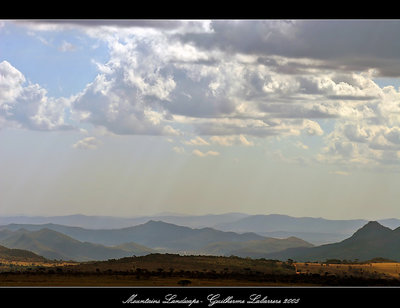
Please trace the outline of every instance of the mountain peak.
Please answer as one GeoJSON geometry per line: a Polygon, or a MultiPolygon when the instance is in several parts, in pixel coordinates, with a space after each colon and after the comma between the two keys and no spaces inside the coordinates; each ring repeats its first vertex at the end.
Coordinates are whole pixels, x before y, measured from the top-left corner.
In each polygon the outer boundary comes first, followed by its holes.
{"type": "Polygon", "coordinates": [[[380,224],[379,222],[375,221],[370,221],[362,227],[353,234],[352,239],[367,238],[382,237],[380,236],[388,235],[392,233],[391,229],[380,224]]]}
{"type": "Polygon", "coordinates": [[[366,228],[364,229],[371,229],[392,230],[384,226],[377,221],[370,221],[359,230],[366,228]]]}

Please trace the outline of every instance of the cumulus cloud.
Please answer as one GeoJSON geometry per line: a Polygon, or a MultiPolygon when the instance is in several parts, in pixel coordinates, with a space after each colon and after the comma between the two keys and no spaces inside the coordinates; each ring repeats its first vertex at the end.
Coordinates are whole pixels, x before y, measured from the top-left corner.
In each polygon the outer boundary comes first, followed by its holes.
{"type": "Polygon", "coordinates": [[[76,142],[72,147],[76,149],[89,149],[93,150],[98,148],[98,147],[103,143],[95,138],[97,137],[87,137],[83,139],[76,142]]]}
{"type": "Polygon", "coordinates": [[[158,63],[150,58],[140,58],[136,53],[134,48],[115,42],[112,60],[106,65],[108,69],[102,73],[77,96],[73,104],[77,117],[82,120],[98,126],[103,126],[114,133],[121,134],[166,135],[176,135],[180,133],[171,124],[169,112],[163,106],[169,99],[169,93],[175,86],[175,82],[169,74],[164,74],[158,70],[158,63]]]}
{"type": "MultiPolygon", "coordinates": [[[[88,123],[113,134],[198,136],[183,142],[193,146],[211,146],[254,145],[253,138],[265,138],[277,136],[305,136],[324,142],[316,158],[321,162],[367,164],[397,161],[400,138],[400,93],[392,86],[380,88],[374,80],[377,76],[398,76],[400,49],[397,38],[400,21],[270,20],[162,21],[150,20],[62,20],[16,21],[21,26],[29,25],[33,30],[52,31],[75,28],[108,44],[109,59],[103,63],[96,63],[99,75],[71,99],[49,97],[42,87],[26,82],[24,75],[5,61],[0,64],[0,116],[3,122],[12,122],[31,129],[58,129],[66,127],[66,107],[76,123],[88,123]],[[320,123],[329,123],[327,128],[320,123]]],[[[206,156],[212,153],[195,150],[193,155],[206,156]]],[[[73,50],[65,40],[63,50],[73,50]]],[[[301,148],[305,148],[304,144],[296,143],[301,148]]]]}
{"type": "Polygon", "coordinates": [[[66,116],[66,110],[69,106],[69,100],[64,98],[53,98],[47,96],[47,91],[37,84],[26,83],[24,75],[20,72],[7,61],[2,61],[0,65],[0,115],[12,125],[37,130],[44,130],[67,129],[72,127],[65,122],[66,116]]]}

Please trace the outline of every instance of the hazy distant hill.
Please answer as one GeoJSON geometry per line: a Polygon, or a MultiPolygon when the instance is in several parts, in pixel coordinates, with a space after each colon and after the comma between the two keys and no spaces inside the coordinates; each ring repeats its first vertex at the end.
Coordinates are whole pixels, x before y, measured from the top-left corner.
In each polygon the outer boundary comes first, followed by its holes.
{"type": "Polygon", "coordinates": [[[37,231],[29,231],[22,229],[12,232],[5,230],[0,231],[0,243],[6,247],[23,249],[31,251],[50,259],[56,259],[82,261],[95,260],[104,260],[125,257],[135,255],[143,255],[155,251],[145,247],[131,243],[118,247],[107,247],[103,245],[79,241],[59,232],[45,228],[37,231]]]}
{"type": "MultiPolygon", "coordinates": [[[[216,225],[215,228],[223,231],[244,232],[255,232],[264,236],[279,237],[285,237],[294,236],[315,244],[320,244],[331,243],[343,240],[350,236],[358,229],[369,221],[363,219],[349,220],[330,220],[321,218],[303,217],[293,217],[285,215],[280,215],[272,214],[270,215],[254,215],[242,218],[234,222],[224,223],[216,225]]],[[[400,220],[396,219],[386,219],[378,221],[389,228],[396,228],[400,226],[400,220]]]]}
{"type": "Polygon", "coordinates": [[[0,245],[0,259],[10,261],[15,261],[36,262],[44,262],[48,261],[47,259],[34,253],[30,251],[19,249],[11,249],[0,245]]]}
{"type": "Polygon", "coordinates": [[[23,228],[31,231],[46,228],[51,229],[69,236],[77,240],[111,246],[132,242],[152,248],[156,248],[170,250],[190,250],[197,249],[213,242],[219,242],[259,240],[266,239],[263,236],[253,233],[240,234],[232,232],[225,232],[209,228],[194,229],[187,227],[172,224],[159,221],[149,221],[147,223],[127,228],[104,230],[94,230],[50,224],[42,225],[17,225],[13,224],[1,227],[11,230],[16,230],[23,228]]]}
{"type": "Polygon", "coordinates": [[[0,217],[0,225],[17,224],[57,224],[84,228],[89,229],[117,229],[124,228],[146,223],[151,220],[156,220],[188,227],[195,228],[211,227],[218,224],[232,222],[247,216],[246,214],[236,213],[225,213],[227,214],[203,215],[192,216],[186,215],[174,215],[170,214],[149,216],[131,217],[132,218],[104,216],[94,216],[80,215],[54,216],[47,217],[39,216],[20,216],[0,217]]]}
{"type": "Polygon", "coordinates": [[[242,257],[260,258],[264,258],[266,254],[279,251],[284,250],[288,248],[299,247],[312,247],[313,245],[307,242],[300,239],[293,237],[285,239],[267,238],[260,240],[255,240],[243,242],[219,242],[210,244],[202,248],[201,252],[208,254],[215,255],[230,256],[232,255],[242,257]]]}
{"type": "MultiPolygon", "coordinates": [[[[334,243],[345,239],[352,235],[355,231],[369,221],[361,219],[349,220],[330,220],[321,218],[303,217],[293,217],[285,215],[251,215],[239,213],[231,213],[212,215],[192,215],[168,214],[164,213],[159,215],[128,218],[121,217],[76,215],[43,217],[39,216],[33,217],[24,216],[4,217],[0,217],[0,225],[19,224],[40,224],[52,229],[51,225],[60,225],[88,229],[105,230],[127,228],[144,224],[151,220],[155,221],[159,221],[192,228],[204,228],[209,227],[218,230],[238,233],[251,232],[267,237],[280,238],[287,238],[292,236],[300,238],[315,245],[334,243]]],[[[378,220],[379,223],[392,229],[399,227],[400,223],[399,219],[392,218],[388,219],[378,220]]],[[[77,228],[74,233],[70,228],[67,232],[58,228],[55,230],[69,235],[74,238],[83,232],[77,228]]],[[[86,240],[91,241],[88,237],[86,240]]]]}
{"type": "Polygon", "coordinates": [[[300,238],[314,245],[321,245],[325,244],[338,242],[344,240],[352,234],[328,233],[306,232],[274,231],[269,232],[256,232],[263,236],[282,239],[290,237],[295,237],[300,238]]]}
{"type": "Polygon", "coordinates": [[[209,228],[194,229],[158,221],[150,221],[144,224],[127,228],[108,230],[94,230],[50,224],[42,225],[18,225],[12,224],[0,229],[0,243],[6,244],[10,247],[22,247],[39,253],[53,259],[67,259],[67,256],[73,260],[96,259],[101,260],[111,258],[118,258],[120,254],[125,255],[127,251],[136,255],[148,254],[156,250],[162,252],[207,254],[220,255],[234,255],[248,257],[264,257],[265,254],[291,247],[309,247],[313,245],[297,238],[279,239],[269,238],[253,233],[240,234],[232,232],[225,232],[209,228]],[[53,242],[49,243],[43,233],[50,235],[50,229],[54,230],[52,235],[57,236],[58,246],[53,242]],[[113,246],[112,248],[102,245],[113,246]],[[10,230],[19,230],[14,232],[10,230]]]}
{"type": "Polygon", "coordinates": [[[229,230],[239,232],[249,232],[249,230],[254,230],[251,232],[270,232],[275,231],[298,232],[312,232],[335,233],[340,233],[345,234],[349,232],[353,232],[366,223],[366,220],[329,220],[321,218],[303,217],[293,217],[285,215],[280,215],[273,214],[269,215],[254,215],[243,218],[233,223],[225,223],[214,226],[221,230],[229,230]]]}
{"type": "Polygon", "coordinates": [[[324,261],[328,259],[340,259],[353,260],[358,259],[361,261],[370,260],[379,257],[393,260],[400,261],[400,228],[393,230],[382,225],[376,221],[369,222],[358,230],[349,238],[338,243],[328,244],[310,248],[293,248],[275,253],[268,254],[265,258],[271,258],[284,260],[291,259],[298,261],[324,261]]]}

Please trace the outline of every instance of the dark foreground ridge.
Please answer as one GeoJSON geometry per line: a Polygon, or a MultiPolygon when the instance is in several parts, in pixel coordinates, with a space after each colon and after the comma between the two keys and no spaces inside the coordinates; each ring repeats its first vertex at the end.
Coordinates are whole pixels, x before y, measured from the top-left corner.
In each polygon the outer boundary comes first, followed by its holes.
{"type": "Polygon", "coordinates": [[[88,262],[73,265],[46,267],[42,266],[32,267],[18,267],[14,266],[0,273],[0,284],[11,286],[290,286],[400,286],[400,280],[376,273],[370,274],[361,271],[353,271],[337,275],[327,270],[320,273],[299,273],[296,269],[296,264],[289,260],[285,262],[274,260],[242,258],[235,257],[197,256],[183,256],[172,254],[152,254],[147,256],[123,258],[115,260],[88,262]]]}

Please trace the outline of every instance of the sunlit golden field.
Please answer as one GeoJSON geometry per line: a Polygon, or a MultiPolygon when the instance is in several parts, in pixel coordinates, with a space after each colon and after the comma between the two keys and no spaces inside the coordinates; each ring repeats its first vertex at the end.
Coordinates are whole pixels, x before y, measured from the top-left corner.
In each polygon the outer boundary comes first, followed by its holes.
{"type": "Polygon", "coordinates": [[[13,261],[2,259],[0,259],[0,270],[4,270],[9,268],[12,267],[19,267],[23,268],[32,267],[56,267],[60,266],[77,265],[80,263],[76,262],[61,262],[57,261],[51,262],[47,262],[27,261],[13,261]]]}
{"type": "Polygon", "coordinates": [[[360,276],[364,277],[371,276],[375,276],[381,278],[400,278],[400,263],[388,263],[378,263],[356,264],[331,264],[309,263],[295,263],[297,273],[304,273],[325,275],[348,276],[360,276]]]}

